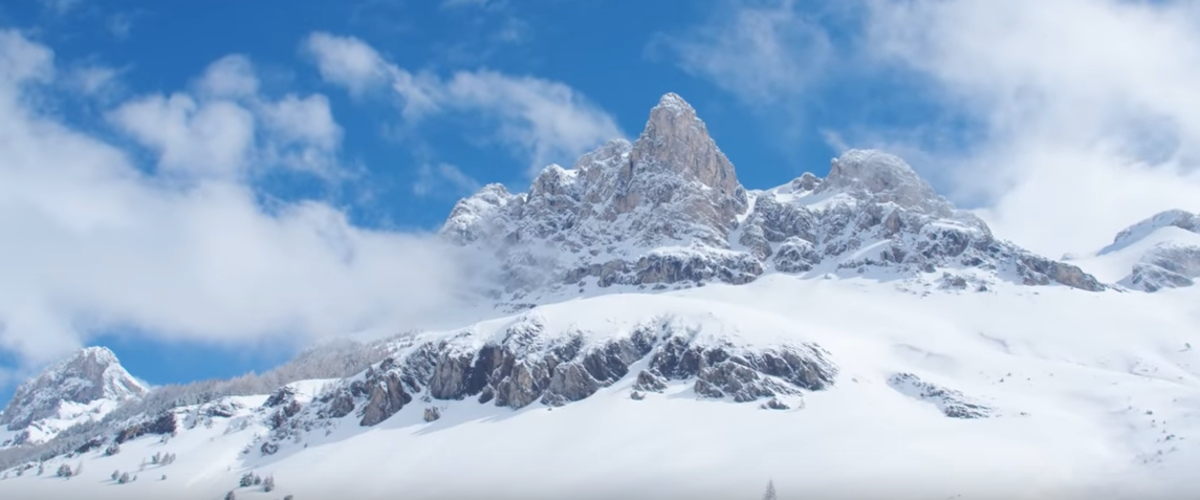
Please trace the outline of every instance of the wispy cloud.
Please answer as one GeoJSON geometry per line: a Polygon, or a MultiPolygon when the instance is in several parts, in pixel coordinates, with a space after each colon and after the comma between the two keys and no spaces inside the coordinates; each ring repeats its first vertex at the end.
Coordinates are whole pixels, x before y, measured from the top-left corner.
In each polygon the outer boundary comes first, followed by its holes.
{"type": "Polygon", "coordinates": [[[166,341],[244,342],[269,337],[301,342],[322,335],[340,334],[398,319],[420,322],[449,311],[459,311],[455,289],[461,277],[452,249],[424,235],[363,229],[352,224],[339,209],[315,201],[277,202],[268,210],[261,205],[258,192],[236,171],[264,168],[265,152],[327,151],[337,147],[339,130],[322,95],[266,97],[256,87],[250,62],[222,58],[187,90],[136,97],[112,108],[112,124],[146,150],[131,149],[122,143],[74,127],[27,98],[36,91],[40,102],[53,98],[59,73],[51,50],[12,31],[0,32],[0,136],[0,231],[5,235],[0,252],[0,348],[19,355],[23,363],[36,364],[78,346],[102,329],[130,326],[166,341]],[[158,168],[147,168],[134,162],[148,153],[158,168]]]}
{"type": "Polygon", "coordinates": [[[768,104],[805,91],[807,86],[826,69],[833,54],[833,45],[826,30],[791,0],[756,2],[749,5],[724,6],[707,22],[680,34],[660,35],[653,40],[649,48],[653,52],[665,50],[674,54],[679,66],[689,73],[709,80],[721,88],[754,105],[768,104]]]}
{"type": "Polygon", "coordinates": [[[435,166],[427,164],[421,166],[418,170],[418,178],[412,187],[414,194],[421,197],[439,194],[444,194],[457,197],[476,192],[482,187],[481,183],[465,173],[455,166],[450,164],[443,163],[435,166]]]}
{"type": "Polygon", "coordinates": [[[429,71],[412,72],[385,60],[376,50],[357,38],[314,33],[305,42],[306,49],[314,58],[321,75],[329,82],[340,85],[357,94],[386,87],[397,97],[406,124],[411,126],[433,115],[448,113],[471,113],[493,120],[495,139],[506,145],[522,160],[528,162],[528,171],[532,174],[549,163],[556,162],[569,164],[583,152],[603,142],[623,135],[613,118],[571,87],[562,83],[529,76],[515,76],[484,69],[457,72],[446,78],[429,71]]]}

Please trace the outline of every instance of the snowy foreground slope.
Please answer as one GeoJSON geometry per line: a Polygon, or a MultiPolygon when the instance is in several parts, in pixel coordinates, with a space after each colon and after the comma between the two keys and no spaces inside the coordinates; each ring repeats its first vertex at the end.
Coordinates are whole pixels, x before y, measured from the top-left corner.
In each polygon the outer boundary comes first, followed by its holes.
{"type": "MultiPolygon", "coordinates": [[[[145,436],[123,443],[116,456],[94,451],[46,462],[41,477],[33,470],[0,481],[3,498],[221,498],[231,489],[240,498],[444,498],[755,498],[772,478],[782,498],[1183,498],[1200,489],[1200,357],[1188,346],[1200,337],[1200,296],[1192,288],[1137,294],[1001,284],[990,293],[900,293],[893,284],[864,280],[804,280],[773,274],[747,286],[714,285],[656,295],[613,294],[540,307],[522,316],[541,318],[550,337],[581,328],[589,344],[629,334],[637,325],[669,318],[698,337],[751,349],[799,342],[818,344],[838,370],[832,386],[780,399],[792,408],[772,411],[759,404],[697,396],[692,382],[668,382],[665,390],[631,398],[643,360],[624,377],[584,399],[558,407],[536,401],[518,410],[477,403],[476,399],[422,401],[422,393],[377,426],[363,427],[356,412],[332,419],[279,443],[271,455],[260,451],[271,435],[268,396],[230,398],[202,408],[180,408],[176,437],[145,436]],[[235,487],[246,471],[275,478],[276,491],[235,487]],[[977,418],[952,418],[944,408],[962,402],[984,410],[977,418]],[[154,453],[175,453],[175,463],[139,468],[154,453]],[[115,469],[138,475],[137,481],[119,485],[109,478],[115,469]],[[68,480],[52,476],[63,462],[83,473],[68,480]],[[426,422],[428,408],[438,408],[441,418],[426,422]]],[[[332,392],[336,380],[296,384],[297,417],[304,415],[323,388],[332,392]]],[[[461,331],[427,335],[448,338],[463,334],[480,342],[523,317],[509,317],[461,331]]]]}

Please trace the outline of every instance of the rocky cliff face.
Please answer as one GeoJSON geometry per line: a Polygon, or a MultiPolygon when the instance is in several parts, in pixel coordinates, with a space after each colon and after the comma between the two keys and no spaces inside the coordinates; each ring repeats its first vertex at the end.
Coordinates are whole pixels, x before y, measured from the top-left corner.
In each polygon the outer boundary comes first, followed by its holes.
{"type": "Polygon", "coordinates": [[[81,350],[70,358],[44,371],[37,377],[20,386],[0,417],[0,424],[4,424],[11,431],[31,431],[18,434],[16,441],[35,442],[47,440],[57,431],[85,420],[98,420],[122,402],[145,395],[149,391],[125,370],[111,351],[102,347],[90,347],[81,350]]]}
{"type": "Polygon", "coordinates": [[[881,274],[891,278],[960,281],[983,287],[993,278],[1033,285],[1059,284],[1091,291],[1102,290],[1105,286],[1076,267],[1040,257],[994,237],[982,220],[949,204],[899,158],[876,151],[849,151],[833,161],[826,179],[808,173],[786,185],[763,191],[746,191],[739,183],[733,166],[715,144],[693,108],[675,94],[667,94],[651,112],[645,129],[634,143],[617,139],[580,158],[570,171],[555,165],[545,168],[526,193],[514,194],[495,184],[457,204],[441,232],[453,241],[494,251],[501,261],[499,280],[512,299],[618,285],[663,289],[714,281],[741,284],[773,271],[812,277],[828,274],[881,274]]]}
{"type": "MultiPolygon", "coordinates": [[[[545,317],[536,311],[505,320],[501,327],[482,324],[457,332],[416,336],[396,344],[393,355],[360,375],[344,380],[302,408],[292,406],[291,394],[283,390],[270,398],[266,405],[276,409],[272,415],[273,441],[281,445],[296,433],[327,426],[344,417],[353,418],[361,426],[376,426],[410,404],[471,400],[483,405],[519,409],[538,403],[554,408],[587,398],[603,389],[623,382],[633,399],[642,399],[649,393],[690,391],[695,397],[745,403],[764,401],[763,408],[784,409],[801,405],[803,392],[825,390],[834,384],[838,371],[824,348],[798,340],[748,344],[720,334],[706,334],[705,324],[668,317],[652,317],[624,326],[616,325],[597,330],[545,317]]],[[[720,321],[706,328],[720,331],[734,324],[720,321]]]]}

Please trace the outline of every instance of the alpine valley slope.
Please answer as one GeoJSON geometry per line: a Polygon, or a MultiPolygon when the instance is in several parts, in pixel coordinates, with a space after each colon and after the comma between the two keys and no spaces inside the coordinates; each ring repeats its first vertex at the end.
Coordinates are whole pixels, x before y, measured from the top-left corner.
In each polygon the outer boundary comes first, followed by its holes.
{"type": "Polygon", "coordinates": [[[1073,265],[1049,260],[994,237],[983,222],[940,198],[902,160],[879,152],[851,151],[838,158],[826,179],[808,174],[770,191],[746,191],[688,103],[670,93],[658,104],[637,142],[614,141],[581,159],[573,169],[549,166],[524,195],[491,186],[458,204],[442,232],[450,240],[497,255],[500,265],[479,283],[494,318],[453,330],[410,333],[387,340],[371,367],[346,378],[295,381],[265,394],[211,394],[134,413],[118,411],[60,446],[33,449],[0,480],[3,498],[224,498],[232,490],[238,499],[429,498],[755,498],[772,479],[781,498],[1005,499],[1018,498],[1181,498],[1200,490],[1200,360],[1190,346],[1200,339],[1200,288],[1183,286],[1147,293],[1120,283],[1105,284],[1073,265]],[[275,490],[238,485],[247,473],[273,478],[275,490]],[[138,478],[120,485],[120,471],[138,478]],[[77,475],[54,476],[64,465],[77,475]],[[174,461],[146,460],[169,453],[174,461]]]}

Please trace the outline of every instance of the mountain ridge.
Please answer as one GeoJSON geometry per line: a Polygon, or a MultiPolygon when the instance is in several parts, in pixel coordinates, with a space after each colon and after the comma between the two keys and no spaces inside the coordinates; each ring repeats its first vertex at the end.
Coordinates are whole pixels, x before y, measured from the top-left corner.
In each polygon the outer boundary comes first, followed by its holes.
{"type": "Polygon", "coordinates": [[[995,237],[982,219],[958,209],[938,194],[904,160],[875,150],[851,150],[834,159],[825,179],[807,173],[780,187],[749,192],[738,181],[735,169],[710,136],[694,109],[676,94],[666,94],[651,111],[645,128],[636,141],[614,140],[582,156],[570,170],[552,164],[533,180],[527,193],[511,193],[500,185],[490,185],[456,204],[440,233],[459,245],[489,249],[501,264],[497,271],[498,293],[518,302],[554,300],[570,295],[567,290],[620,285],[661,290],[707,282],[749,283],[766,273],[778,271],[813,279],[828,273],[850,276],[867,273],[896,275],[920,285],[950,278],[951,286],[968,281],[984,289],[997,278],[1029,285],[1059,284],[1088,291],[1102,291],[1106,286],[1077,267],[1042,257],[995,237]]]}

